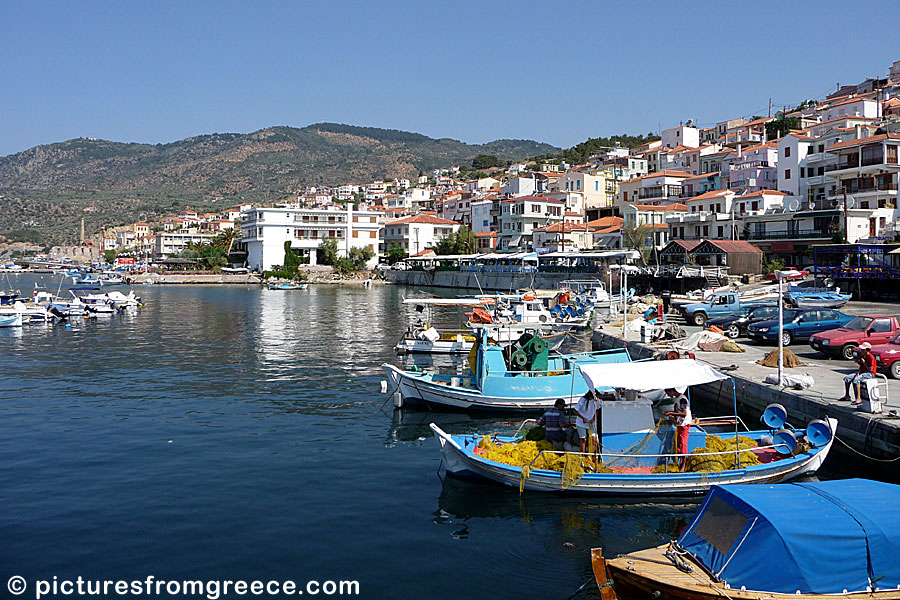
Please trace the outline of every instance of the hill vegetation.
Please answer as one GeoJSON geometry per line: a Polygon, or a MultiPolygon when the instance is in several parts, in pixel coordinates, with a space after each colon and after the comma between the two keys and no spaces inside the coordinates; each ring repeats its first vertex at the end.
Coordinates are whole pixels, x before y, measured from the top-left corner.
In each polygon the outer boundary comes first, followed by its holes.
{"type": "Polygon", "coordinates": [[[105,227],[154,218],[189,208],[201,212],[214,212],[243,201],[257,203],[275,202],[293,196],[304,186],[370,182],[378,178],[403,177],[414,179],[421,172],[453,165],[469,165],[478,155],[495,157],[502,162],[559,152],[557,147],[528,140],[499,140],[476,146],[448,138],[434,139],[417,133],[330,123],[321,123],[302,128],[272,127],[248,134],[218,133],[155,145],[81,138],[32,148],[0,159],[0,237],[54,243],[77,241],[80,219],[84,217],[88,234],[105,227]]]}

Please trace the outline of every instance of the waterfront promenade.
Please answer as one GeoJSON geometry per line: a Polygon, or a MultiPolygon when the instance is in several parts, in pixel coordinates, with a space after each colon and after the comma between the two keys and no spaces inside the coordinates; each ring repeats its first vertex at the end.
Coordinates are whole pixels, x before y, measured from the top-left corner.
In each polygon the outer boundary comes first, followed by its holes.
{"type": "MultiPolygon", "coordinates": [[[[815,381],[813,387],[804,390],[782,389],[776,385],[764,383],[765,378],[778,370],[756,364],[777,346],[738,338],[736,342],[744,349],[745,353],[695,351],[696,358],[717,368],[736,366],[728,372],[736,382],[739,414],[751,428],[756,425],[759,416],[768,404],[776,402],[787,407],[790,422],[800,426],[812,419],[838,418],[839,422],[837,434],[839,441],[833,451],[843,456],[890,468],[897,464],[877,462],[900,457],[900,410],[900,381],[888,378],[889,396],[882,415],[864,413],[839,400],[844,394],[843,377],[856,371],[856,363],[838,359],[826,359],[803,341],[787,346],[804,364],[784,372],[790,374],[811,374],[815,381]]],[[[732,403],[730,384],[721,388],[697,389],[693,398],[702,415],[729,414],[732,403]]],[[[621,329],[602,324],[598,317],[593,336],[594,350],[625,346],[621,329]]],[[[848,314],[887,313],[900,315],[900,307],[895,304],[853,302],[841,309],[848,314]]],[[[633,358],[644,358],[656,355],[658,351],[669,347],[663,343],[653,345],[641,343],[639,333],[630,333],[626,342],[633,358]]],[[[685,326],[680,318],[669,315],[680,322],[688,335],[702,329],[694,326],[685,326]]]]}

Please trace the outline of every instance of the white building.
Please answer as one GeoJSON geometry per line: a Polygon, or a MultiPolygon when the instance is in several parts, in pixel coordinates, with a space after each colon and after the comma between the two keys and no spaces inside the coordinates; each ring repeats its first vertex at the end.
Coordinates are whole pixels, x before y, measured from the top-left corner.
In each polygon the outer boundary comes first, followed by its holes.
{"type": "Polygon", "coordinates": [[[425,250],[434,248],[439,240],[457,231],[460,227],[459,223],[431,215],[421,214],[385,223],[382,233],[382,253],[387,254],[392,246],[400,246],[409,256],[413,256],[425,250]]]}
{"type": "Polygon", "coordinates": [[[670,148],[674,148],[680,145],[692,148],[697,148],[700,144],[700,137],[698,129],[690,126],[679,125],[681,126],[672,127],[663,131],[661,135],[662,146],[670,148]]]}
{"type": "Polygon", "coordinates": [[[540,196],[526,196],[503,200],[500,204],[498,248],[504,251],[511,249],[527,250],[532,248],[532,231],[536,228],[564,221],[566,209],[565,202],[555,198],[540,196]]]}
{"type": "Polygon", "coordinates": [[[332,239],[337,240],[339,256],[346,256],[351,248],[369,246],[377,255],[380,245],[380,213],[372,211],[355,211],[350,205],[346,207],[299,208],[257,208],[245,213],[241,228],[241,240],[247,247],[249,268],[261,271],[271,269],[273,265],[284,264],[284,243],[290,241],[292,249],[300,250],[303,255],[309,258],[310,264],[316,264],[316,250],[322,241],[332,239]]]}
{"type": "Polygon", "coordinates": [[[487,199],[483,200],[472,201],[470,206],[471,210],[471,228],[474,233],[479,233],[496,232],[498,227],[499,205],[499,199],[487,199]]]}
{"type": "Polygon", "coordinates": [[[777,178],[779,190],[795,196],[807,197],[806,158],[814,138],[793,131],[780,139],[777,144],[777,178]]]}
{"type": "Polygon", "coordinates": [[[520,176],[511,176],[507,184],[501,188],[501,193],[510,197],[526,196],[535,194],[536,190],[536,181],[534,175],[528,174],[520,176]]]}
{"type": "Polygon", "coordinates": [[[189,244],[196,244],[207,243],[217,236],[212,233],[201,233],[195,230],[183,230],[174,232],[158,232],[155,236],[155,244],[153,252],[155,257],[165,259],[186,249],[189,244]]]}

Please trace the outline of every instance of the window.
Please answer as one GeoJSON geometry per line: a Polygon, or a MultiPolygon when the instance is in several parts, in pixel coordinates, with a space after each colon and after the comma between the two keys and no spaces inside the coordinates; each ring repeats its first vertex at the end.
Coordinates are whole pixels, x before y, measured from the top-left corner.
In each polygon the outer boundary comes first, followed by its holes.
{"type": "Polygon", "coordinates": [[[785,148],[785,155],[784,153],[785,158],[786,158],[791,156],[791,149],[789,146],[785,148]]]}
{"type": "Polygon", "coordinates": [[[892,331],[891,323],[891,319],[877,319],[871,327],[871,331],[878,333],[886,333],[892,331]]]}
{"type": "Polygon", "coordinates": [[[703,228],[703,236],[706,237],[709,235],[709,227],[708,225],[704,225],[703,228]]]}
{"type": "Polygon", "coordinates": [[[596,181],[595,179],[595,191],[599,191],[599,181],[596,181]]]}
{"type": "Polygon", "coordinates": [[[722,226],[718,226],[717,229],[717,236],[720,240],[723,237],[724,233],[724,227],[722,226]]]}
{"type": "Polygon", "coordinates": [[[791,179],[791,169],[785,169],[785,179],[787,180],[791,179]]]}
{"type": "Polygon", "coordinates": [[[576,182],[576,188],[577,190],[581,190],[581,182],[582,181],[578,180],[576,182]]]}

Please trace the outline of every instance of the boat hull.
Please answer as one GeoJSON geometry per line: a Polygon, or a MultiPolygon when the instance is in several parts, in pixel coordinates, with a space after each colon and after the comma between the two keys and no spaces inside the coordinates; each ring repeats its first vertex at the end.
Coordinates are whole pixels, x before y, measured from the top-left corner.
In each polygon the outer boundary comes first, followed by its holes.
{"type": "Polygon", "coordinates": [[[381,365],[389,377],[388,387],[402,399],[395,406],[402,406],[408,403],[422,403],[430,406],[461,410],[514,411],[539,411],[553,406],[556,400],[561,397],[570,405],[574,404],[584,391],[575,385],[573,394],[549,392],[545,395],[539,394],[529,398],[492,396],[482,394],[479,390],[462,385],[467,378],[460,376],[460,385],[447,384],[434,382],[428,373],[410,373],[388,364],[381,365]]]}
{"type": "MultiPolygon", "coordinates": [[[[638,498],[657,497],[695,497],[706,493],[712,485],[778,483],[815,473],[821,466],[831,448],[833,439],[825,446],[797,456],[766,464],[720,472],[700,473],[639,474],[617,473],[587,473],[573,485],[563,488],[561,472],[533,469],[523,482],[521,475],[521,469],[483,459],[464,449],[456,438],[447,434],[436,425],[429,425],[440,442],[442,456],[447,474],[464,478],[479,477],[505,485],[531,491],[638,498]]],[[[831,418],[832,431],[836,430],[837,422],[831,418]]]]}

